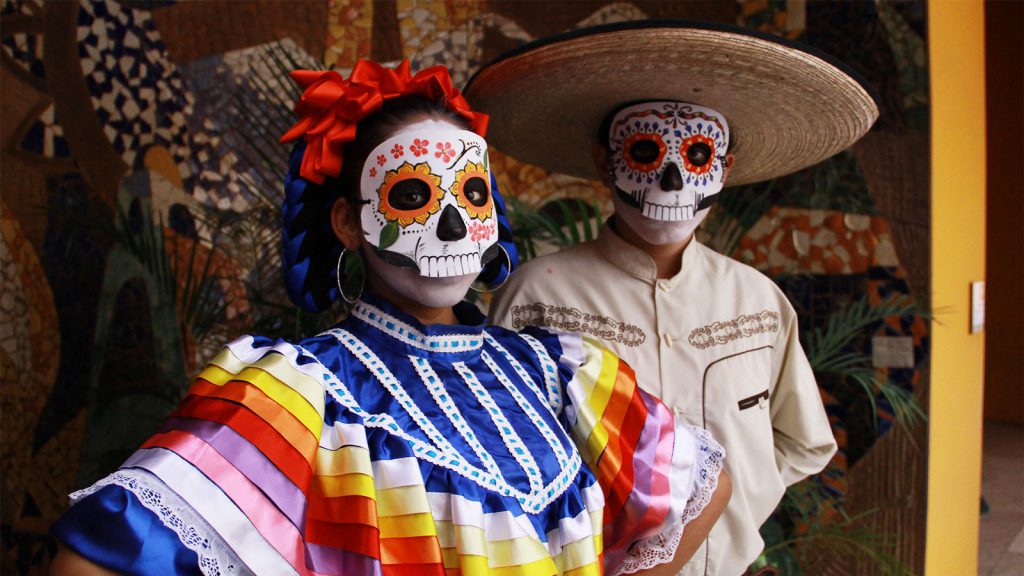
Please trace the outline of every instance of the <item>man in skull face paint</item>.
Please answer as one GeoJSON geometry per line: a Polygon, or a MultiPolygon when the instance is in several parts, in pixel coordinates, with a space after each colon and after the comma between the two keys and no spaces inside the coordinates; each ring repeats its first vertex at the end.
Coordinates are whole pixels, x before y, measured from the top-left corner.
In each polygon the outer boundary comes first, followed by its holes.
{"type": "Polygon", "coordinates": [[[491,320],[512,329],[536,324],[595,336],[634,367],[639,378],[683,420],[706,427],[722,441],[730,456],[726,466],[734,481],[734,496],[706,542],[680,574],[734,576],[743,574],[764,548],[758,529],[776,507],[787,486],[823,469],[837,449],[810,367],[798,340],[796,313],[782,292],[764,274],[701,245],[693,236],[729,178],[744,183],[775,177],[817,162],[854,143],[878,115],[871,93],[837,65],[790,43],[728,26],[661,21],[628,23],[575,31],[519,48],[488,65],[470,81],[465,94],[476,107],[494,114],[490,143],[520,159],[555,171],[600,180],[611,189],[615,212],[595,240],[526,263],[494,299],[491,320]],[[766,90],[764,79],[790,78],[766,90]],[[730,54],[729,65],[722,65],[721,54],[730,54]]]}

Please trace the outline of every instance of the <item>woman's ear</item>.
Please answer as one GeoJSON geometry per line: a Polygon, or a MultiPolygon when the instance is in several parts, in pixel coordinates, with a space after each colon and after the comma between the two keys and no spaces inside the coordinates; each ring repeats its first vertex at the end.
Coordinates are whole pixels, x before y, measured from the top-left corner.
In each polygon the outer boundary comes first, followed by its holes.
{"type": "Polygon", "coordinates": [[[331,211],[331,224],[334,232],[337,237],[348,250],[357,250],[360,246],[362,242],[362,237],[361,228],[358,220],[358,216],[353,208],[345,198],[339,198],[333,205],[331,211]]]}

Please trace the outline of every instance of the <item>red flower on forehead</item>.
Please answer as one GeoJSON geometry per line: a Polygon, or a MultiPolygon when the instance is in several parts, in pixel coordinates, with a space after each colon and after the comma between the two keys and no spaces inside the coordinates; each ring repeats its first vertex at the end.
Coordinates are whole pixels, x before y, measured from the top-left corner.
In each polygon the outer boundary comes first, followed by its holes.
{"type": "Polygon", "coordinates": [[[298,70],[291,73],[292,79],[306,90],[294,107],[299,119],[280,139],[281,144],[301,139],[307,143],[300,170],[301,177],[319,184],[327,177],[337,177],[342,169],[344,146],[355,139],[358,122],[379,110],[385,100],[407,95],[420,95],[428,99],[442,102],[449,108],[468,120],[473,131],[482,136],[486,133],[488,115],[472,111],[459,89],[452,86],[448,70],[440,65],[422,70],[414,76],[410,73],[408,61],[403,61],[396,69],[389,69],[371,61],[359,60],[347,80],[335,71],[298,70]]]}

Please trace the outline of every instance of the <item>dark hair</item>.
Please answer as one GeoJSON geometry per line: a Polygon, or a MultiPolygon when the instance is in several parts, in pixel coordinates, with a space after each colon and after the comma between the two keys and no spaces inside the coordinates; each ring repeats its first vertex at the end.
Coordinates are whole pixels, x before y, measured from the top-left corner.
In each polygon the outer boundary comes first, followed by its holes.
{"type": "MultiPolygon", "coordinates": [[[[434,119],[448,121],[462,129],[469,130],[470,126],[467,120],[445,106],[443,102],[429,100],[421,96],[413,95],[386,100],[381,110],[359,122],[356,139],[346,145],[344,152],[344,163],[340,175],[336,180],[333,187],[337,187],[335,199],[345,197],[353,207],[358,204],[360,193],[359,186],[363,166],[370,153],[379,145],[407,125],[423,120],[434,119]]],[[[329,184],[325,180],[324,187],[329,184]]]]}
{"type": "MultiPolygon", "coordinates": [[[[291,153],[288,173],[284,180],[285,197],[282,207],[282,269],[287,293],[292,302],[307,311],[316,312],[327,310],[338,297],[336,265],[343,247],[331,227],[330,214],[334,204],[339,198],[345,198],[356,215],[361,204],[360,181],[363,165],[373,149],[392,136],[404,126],[423,120],[432,119],[446,120],[464,129],[469,129],[468,122],[441,102],[429,100],[421,96],[411,95],[387,100],[379,111],[359,122],[356,138],[345,146],[342,170],[337,178],[328,178],[320,185],[301,177],[299,173],[305,148],[305,142],[297,143],[291,153]]],[[[492,180],[492,190],[499,219],[499,237],[508,252],[512,234],[504,215],[504,205],[492,180]]],[[[480,274],[485,282],[494,276],[503,280],[507,273],[495,273],[492,265],[480,274]]],[[[510,260],[515,256],[512,248],[510,260]]],[[[505,266],[504,259],[498,264],[505,266]]]]}

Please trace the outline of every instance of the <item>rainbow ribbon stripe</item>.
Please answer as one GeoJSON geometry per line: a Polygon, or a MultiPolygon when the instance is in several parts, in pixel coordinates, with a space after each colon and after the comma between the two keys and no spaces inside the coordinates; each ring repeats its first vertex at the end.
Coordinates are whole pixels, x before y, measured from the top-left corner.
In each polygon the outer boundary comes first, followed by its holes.
{"type": "MultiPolygon", "coordinates": [[[[659,533],[681,517],[680,491],[690,489],[691,479],[671,483],[676,436],[673,418],[666,408],[637,387],[632,370],[609,352],[576,336],[547,336],[551,348],[557,348],[567,407],[561,416],[598,482],[582,482],[583,513],[558,519],[556,530],[540,535],[521,509],[485,513],[480,501],[497,495],[480,493],[472,498],[450,492],[437,480],[453,470],[431,471],[424,481],[425,466],[399,438],[384,444],[368,440],[368,435],[383,435],[325,391],[325,368],[286,343],[257,349],[248,338],[230,344],[198,375],[187,396],[158,433],[148,440],[114,475],[75,496],[80,503],[98,497],[119,521],[104,531],[95,530],[94,519],[80,517],[95,506],[76,506],[53,531],[79,553],[123,573],[144,573],[156,566],[188,564],[191,558],[206,566],[239,563],[260,574],[422,576],[490,575],[495,576],[601,576],[605,562],[619,562],[633,542],[659,533]],[[151,534],[162,530],[177,538],[139,538],[164,545],[104,544],[99,532],[130,532],[146,521],[151,534]],[[111,484],[138,499],[144,506],[111,504],[111,484]]],[[[541,513],[558,514],[559,498],[541,513]]]]}

